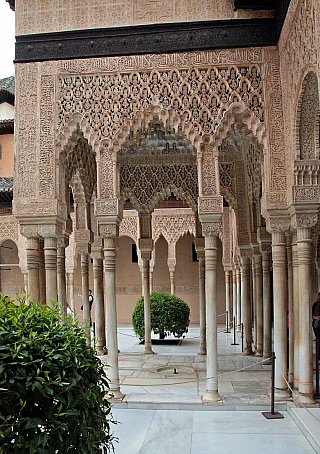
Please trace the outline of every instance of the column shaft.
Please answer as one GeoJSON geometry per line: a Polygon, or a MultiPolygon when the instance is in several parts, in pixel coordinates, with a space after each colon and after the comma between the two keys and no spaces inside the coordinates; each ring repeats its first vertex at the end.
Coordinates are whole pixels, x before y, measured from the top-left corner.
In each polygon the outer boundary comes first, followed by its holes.
{"type": "Polygon", "coordinates": [[[199,307],[200,329],[200,348],[198,354],[201,355],[206,355],[206,312],[205,289],[205,261],[204,257],[199,257],[198,255],[199,259],[199,307]]]}
{"type": "Polygon", "coordinates": [[[46,299],[47,305],[51,305],[53,302],[58,302],[57,287],[57,237],[44,237],[44,252],[45,262],[46,284],[46,299]]]}
{"type": "Polygon", "coordinates": [[[272,247],[273,269],[273,290],[274,312],[274,349],[276,357],[275,380],[275,385],[277,398],[288,398],[289,396],[287,385],[285,379],[287,372],[287,282],[286,259],[286,240],[284,232],[274,231],[272,233],[272,247]]]}
{"type": "Polygon", "coordinates": [[[81,253],[81,270],[82,292],[83,319],[84,328],[86,332],[87,336],[87,342],[90,346],[90,329],[91,321],[90,316],[89,291],[89,264],[88,266],[89,257],[88,253],[81,253]]]}
{"type": "Polygon", "coordinates": [[[271,286],[271,281],[270,258],[270,253],[265,250],[262,254],[263,285],[263,358],[270,358],[272,353],[271,349],[272,335],[272,309],[271,286]]]}
{"type": "Polygon", "coordinates": [[[299,326],[299,277],[298,256],[297,243],[296,230],[292,235],[292,264],[293,272],[292,270],[293,278],[293,312],[294,338],[293,340],[294,344],[294,360],[293,358],[294,366],[294,388],[298,389],[299,385],[299,372],[300,368],[299,363],[299,351],[300,347],[299,326]]]}
{"type": "Polygon", "coordinates": [[[254,255],[255,280],[255,284],[256,310],[256,325],[255,329],[257,334],[256,337],[257,341],[256,350],[255,352],[256,356],[263,356],[263,296],[262,273],[262,259],[261,255],[254,255]]]}
{"type": "Polygon", "coordinates": [[[237,289],[236,276],[236,272],[235,268],[233,268],[232,273],[232,293],[233,311],[233,316],[234,316],[236,321],[236,325],[238,325],[237,303],[237,289]]]}
{"type": "Polygon", "coordinates": [[[221,399],[218,393],[218,362],[217,339],[217,237],[213,237],[205,237],[205,259],[206,293],[206,308],[207,330],[207,369],[206,392],[203,398],[204,401],[217,401],[221,399]]]}
{"type": "Polygon", "coordinates": [[[227,327],[231,327],[233,322],[233,318],[232,301],[230,301],[231,288],[230,287],[230,272],[229,270],[225,270],[225,285],[226,299],[225,297],[226,305],[226,311],[228,312],[229,322],[229,326],[227,327]]]}
{"type": "Polygon", "coordinates": [[[251,308],[250,287],[250,259],[247,257],[241,257],[241,268],[242,290],[242,308],[244,328],[244,350],[243,354],[248,355],[252,354],[252,312],[251,308]]]}
{"type": "Polygon", "coordinates": [[[239,329],[241,329],[242,317],[243,317],[242,310],[242,302],[241,297],[242,293],[241,272],[239,267],[237,267],[236,270],[236,288],[237,298],[236,296],[237,302],[237,324],[239,329]]]}
{"type": "Polygon", "coordinates": [[[117,326],[116,294],[116,249],[115,238],[104,238],[104,295],[106,312],[107,331],[108,363],[109,367],[107,373],[110,380],[110,390],[116,399],[123,396],[120,390],[118,355],[117,326]]]}
{"type": "Polygon", "coordinates": [[[150,301],[150,268],[149,270],[150,259],[142,257],[143,267],[142,283],[143,283],[144,307],[144,312],[145,334],[145,343],[144,354],[153,354],[152,348],[151,337],[151,324],[150,301]]]}
{"type": "Polygon", "coordinates": [[[67,313],[66,298],[66,281],[65,258],[65,247],[58,247],[57,252],[57,280],[58,300],[62,315],[66,317],[67,313]]]}
{"type": "Polygon", "coordinates": [[[288,308],[287,308],[289,320],[289,326],[288,333],[289,337],[287,341],[287,347],[290,350],[287,352],[288,360],[288,380],[291,386],[293,386],[294,380],[294,329],[293,306],[293,275],[292,256],[291,237],[288,233],[287,238],[287,265],[288,287],[288,308]]]}
{"type": "Polygon", "coordinates": [[[44,244],[43,240],[40,240],[39,245],[39,294],[40,300],[44,305],[46,302],[46,279],[45,266],[44,251],[43,246],[44,248],[44,244]]]}
{"type": "Polygon", "coordinates": [[[97,349],[98,354],[104,354],[105,350],[106,341],[105,330],[105,314],[104,309],[103,286],[103,266],[102,259],[94,257],[93,260],[93,267],[94,289],[95,323],[96,351],[97,349]]]}
{"type": "Polygon", "coordinates": [[[75,309],[74,290],[74,270],[67,274],[69,274],[69,299],[70,307],[73,313],[75,313],[75,309]]]}
{"type": "Polygon", "coordinates": [[[39,237],[28,237],[27,240],[27,262],[28,284],[28,294],[30,295],[30,299],[35,301],[39,301],[40,297],[39,288],[39,237]]]}
{"type": "Polygon", "coordinates": [[[253,310],[253,330],[254,338],[253,340],[255,352],[257,349],[257,319],[256,300],[257,302],[256,293],[256,271],[255,267],[254,258],[252,258],[251,265],[252,265],[250,269],[251,271],[251,285],[252,293],[250,292],[251,296],[252,294],[252,299],[251,310],[253,310]]]}

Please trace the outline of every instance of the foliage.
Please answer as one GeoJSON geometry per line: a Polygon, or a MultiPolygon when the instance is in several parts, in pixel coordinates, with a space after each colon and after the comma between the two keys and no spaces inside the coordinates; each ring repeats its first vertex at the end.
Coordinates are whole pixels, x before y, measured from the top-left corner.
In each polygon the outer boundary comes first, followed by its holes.
{"type": "Polygon", "coordinates": [[[26,303],[25,298],[20,299],[17,307],[8,297],[0,299],[0,453],[31,453],[99,453],[113,451],[113,437],[110,431],[110,422],[113,422],[110,403],[105,398],[109,392],[107,379],[101,362],[92,348],[86,345],[85,331],[76,323],[62,323],[57,307],[50,308],[35,302],[26,303]]]}
{"type": "MultiPolygon", "coordinates": [[[[152,292],[150,298],[151,324],[151,328],[155,334],[159,334],[161,339],[172,333],[175,337],[180,337],[184,333],[188,332],[190,309],[188,305],[181,299],[173,295],[162,292],[152,292]]],[[[136,304],[135,308],[132,315],[132,324],[135,332],[140,338],[144,338],[144,298],[140,297],[136,304]]]]}

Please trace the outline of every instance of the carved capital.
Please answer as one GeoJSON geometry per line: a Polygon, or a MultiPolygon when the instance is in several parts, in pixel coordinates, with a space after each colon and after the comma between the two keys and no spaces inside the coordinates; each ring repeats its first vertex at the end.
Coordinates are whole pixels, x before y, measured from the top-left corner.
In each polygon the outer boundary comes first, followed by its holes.
{"type": "Polygon", "coordinates": [[[63,236],[59,236],[57,242],[57,247],[60,248],[66,248],[69,244],[69,237],[64,235],[63,236]]]}
{"type": "Polygon", "coordinates": [[[176,259],[174,258],[168,258],[167,260],[167,264],[169,268],[169,271],[174,271],[176,266],[176,259]]]}
{"type": "Polygon", "coordinates": [[[98,227],[99,235],[103,238],[118,238],[119,234],[119,227],[117,223],[99,223],[98,227]]]}
{"type": "Polygon", "coordinates": [[[195,241],[195,246],[197,253],[198,254],[202,252],[203,250],[204,252],[205,244],[205,239],[203,238],[196,238],[195,241]]]}
{"type": "Polygon", "coordinates": [[[152,238],[140,238],[138,241],[138,246],[141,253],[142,260],[143,258],[143,254],[146,253],[150,253],[150,260],[151,258],[151,253],[153,249],[154,246],[152,238]]]}
{"type": "Polygon", "coordinates": [[[206,237],[214,237],[214,236],[218,237],[220,233],[220,222],[202,222],[202,232],[205,238],[206,237]]]}
{"type": "Polygon", "coordinates": [[[203,214],[212,213],[218,213],[218,214],[222,213],[223,209],[223,197],[219,195],[220,196],[208,197],[199,197],[198,200],[198,209],[199,215],[203,214]]]}
{"type": "Polygon", "coordinates": [[[111,215],[115,216],[122,215],[119,205],[119,202],[117,198],[113,198],[109,199],[96,199],[94,205],[94,212],[95,216],[107,216],[111,215]]]}
{"type": "Polygon", "coordinates": [[[317,212],[303,213],[298,213],[296,212],[292,215],[291,220],[291,224],[294,229],[305,228],[311,228],[315,226],[317,224],[318,216],[317,212]]]}
{"type": "Polygon", "coordinates": [[[286,232],[290,230],[291,224],[290,217],[288,216],[271,216],[267,219],[266,226],[267,230],[270,234],[276,231],[282,232],[286,232]]]}
{"type": "Polygon", "coordinates": [[[79,229],[74,231],[75,234],[74,239],[75,243],[90,244],[93,242],[93,233],[90,231],[92,230],[84,229],[79,229]]]}

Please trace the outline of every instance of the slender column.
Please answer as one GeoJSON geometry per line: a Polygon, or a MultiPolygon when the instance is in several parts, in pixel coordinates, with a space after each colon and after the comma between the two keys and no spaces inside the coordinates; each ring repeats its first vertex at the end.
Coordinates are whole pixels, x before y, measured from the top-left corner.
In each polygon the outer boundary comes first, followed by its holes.
{"type": "Polygon", "coordinates": [[[65,244],[61,245],[60,243],[64,241],[59,238],[58,243],[59,247],[57,249],[57,279],[58,299],[61,312],[62,316],[66,317],[67,313],[66,298],[66,281],[65,258],[65,244]]]}
{"type": "Polygon", "coordinates": [[[254,255],[255,281],[255,286],[256,308],[256,325],[255,330],[257,334],[256,337],[257,341],[256,350],[255,352],[256,356],[263,356],[263,296],[262,273],[262,255],[254,255]]]}
{"type": "Polygon", "coordinates": [[[167,261],[168,266],[169,270],[170,280],[170,292],[173,296],[175,293],[175,275],[176,259],[174,258],[168,258],[167,261]]]}
{"type": "Polygon", "coordinates": [[[150,262],[150,255],[152,254],[146,253],[142,253],[143,273],[143,284],[144,306],[144,311],[145,333],[145,343],[144,354],[153,354],[152,348],[151,337],[151,325],[150,302],[150,280],[149,282],[150,274],[149,264],[150,262]]]}
{"type": "Polygon", "coordinates": [[[73,270],[68,273],[69,279],[69,300],[71,309],[74,314],[75,314],[75,309],[74,290],[74,272],[73,270]]]}
{"type": "Polygon", "coordinates": [[[237,292],[236,275],[236,271],[235,266],[232,271],[232,295],[233,307],[233,315],[236,319],[236,323],[238,326],[238,322],[237,303],[237,292]]]}
{"type": "Polygon", "coordinates": [[[201,355],[206,355],[206,312],[205,289],[205,263],[204,250],[197,250],[197,254],[199,262],[199,307],[200,329],[200,348],[198,354],[201,355]]]}
{"type": "Polygon", "coordinates": [[[30,295],[30,299],[35,301],[39,301],[40,297],[39,290],[39,237],[27,237],[27,246],[26,250],[27,254],[27,262],[28,284],[28,294],[30,295]]]}
{"type": "Polygon", "coordinates": [[[106,338],[105,331],[105,316],[104,309],[103,286],[103,270],[102,253],[100,257],[93,257],[93,267],[94,289],[95,315],[95,325],[96,347],[97,352],[101,355],[105,353],[106,338]]]}
{"type": "Polygon", "coordinates": [[[272,309],[271,286],[271,282],[270,259],[270,251],[262,251],[262,261],[263,283],[263,358],[270,358],[272,351],[271,347],[272,335],[272,309]]]}
{"type": "Polygon", "coordinates": [[[257,348],[257,321],[256,300],[256,278],[255,267],[254,258],[252,258],[251,263],[251,280],[252,288],[251,286],[252,294],[250,291],[251,297],[251,310],[253,310],[253,328],[254,340],[253,338],[254,345],[254,349],[256,352],[257,348]]]}
{"type": "Polygon", "coordinates": [[[299,270],[299,324],[300,346],[300,363],[299,390],[300,398],[305,403],[312,404],[315,402],[313,398],[313,364],[312,335],[312,328],[311,323],[312,319],[311,304],[312,291],[311,276],[311,247],[312,243],[311,234],[311,228],[297,228],[297,235],[298,264],[299,270]]]}
{"type": "Polygon", "coordinates": [[[225,270],[225,284],[226,300],[225,298],[226,304],[226,311],[228,312],[229,322],[229,327],[231,327],[233,322],[233,316],[232,303],[230,300],[230,295],[231,291],[230,284],[230,272],[229,270],[225,270]]]}
{"type": "Polygon", "coordinates": [[[287,235],[287,263],[288,271],[287,269],[288,283],[288,308],[287,308],[289,320],[289,336],[289,344],[287,348],[289,347],[288,356],[288,380],[291,387],[293,386],[294,380],[294,325],[293,302],[293,272],[292,257],[291,236],[289,232],[287,235]]]}
{"type": "Polygon", "coordinates": [[[241,277],[241,272],[240,267],[237,267],[236,270],[236,286],[237,298],[236,296],[237,304],[237,325],[239,330],[241,329],[242,317],[242,309],[241,311],[242,305],[241,296],[242,292],[241,277]]]}
{"type": "Polygon", "coordinates": [[[82,292],[83,318],[83,322],[85,331],[87,336],[87,344],[90,345],[90,317],[89,293],[89,270],[88,263],[89,257],[88,253],[81,253],[81,270],[82,292]]]}
{"type": "Polygon", "coordinates": [[[206,308],[207,330],[207,369],[206,392],[203,398],[203,402],[212,402],[220,400],[220,397],[218,391],[218,361],[217,338],[217,237],[215,236],[210,237],[206,236],[205,239],[205,265],[206,287],[206,308]]]}
{"type": "Polygon", "coordinates": [[[275,378],[276,398],[280,400],[282,399],[286,399],[290,396],[284,376],[286,376],[287,370],[287,281],[286,258],[286,242],[285,233],[281,231],[272,231],[272,248],[273,270],[273,291],[274,313],[274,349],[276,357],[275,378]]]}
{"type": "Polygon", "coordinates": [[[153,291],[153,267],[150,266],[149,277],[150,293],[150,295],[153,291]]]}
{"type": "Polygon", "coordinates": [[[109,367],[107,373],[110,380],[109,386],[111,391],[115,398],[120,398],[123,396],[120,390],[118,355],[117,324],[116,295],[116,242],[115,238],[104,238],[104,300],[105,300],[107,331],[108,359],[108,363],[109,367]]]}
{"type": "Polygon", "coordinates": [[[28,294],[28,273],[26,272],[23,273],[24,281],[24,289],[26,293],[27,296],[28,294]]]}
{"type": "Polygon", "coordinates": [[[44,244],[43,239],[40,239],[39,242],[39,294],[40,300],[44,305],[46,302],[46,279],[45,268],[44,249],[44,244]]]}
{"type": "Polygon", "coordinates": [[[49,307],[53,302],[58,302],[57,289],[57,237],[44,237],[44,250],[45,262],[46,284],[46,302],[49,307]]]}
{"type": "Polygon", "coordinates": [[[293,360],[294,366],[294,380],[293,384],[295,389],[298,389],[299,385],[299,377],[300,373],[299,358],[300,340],[299,333],[299,272],[298,261],[297,238],[297,232],[293,230],[292,237],[292,264],[293,286],[293,311],[294,339],[293,338],[294,345],[294,356],[293,360]]]}
{"type": "Polygon", "coordinates": [[[243,354],[248,355],[252,354],[252,313],[251,309],[250,286],[250,258],[241,256],[241,268],[242,290],[242,308],[244,328],[244,350],[243,354]]]}

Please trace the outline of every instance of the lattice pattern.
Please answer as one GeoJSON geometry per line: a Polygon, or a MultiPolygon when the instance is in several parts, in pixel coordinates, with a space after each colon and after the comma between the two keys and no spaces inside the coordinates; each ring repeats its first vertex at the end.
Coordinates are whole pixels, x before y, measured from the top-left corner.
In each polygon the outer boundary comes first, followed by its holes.
{"type": "Polygon", "coordinates": [[[124,123],[126,118],[134,118],[137,111],[145,110],[151,105],[158,105],[166,109],[172,109],[179,113],[184,113],[187,120],[191,122],[194,128],[199,134],[214,133],[225,111],[231,103],[242,101],[262,122],[264,107],[261,75],[261,68],[257,65],[244,65],[240,67],[230,66],[219,68],[215,67],[193,68],[189,70],[153,71],[138,71],[127,74],[122,73],[108,74],[68,76],[59,78],[60,93],[59,98],[59,124],[67,124],[69,117],[76,112],[82,113],[91,127],[101,139],[112,137],[124,123]]]}
{"type": "Polygon", "coordinates": [[[180,237],[187,233],[192,234],[195,238],[196,234],[196,230],[195,219],[194,214],[182,209],[183,210],[175,210],[175,213],[171,214],[164,210],[155,211],[152,217],[152,222],[153,238],[155,242],[159,239],[160,235],[163,235],[169,245],[171,243],[176,243],[180,237]]]}

